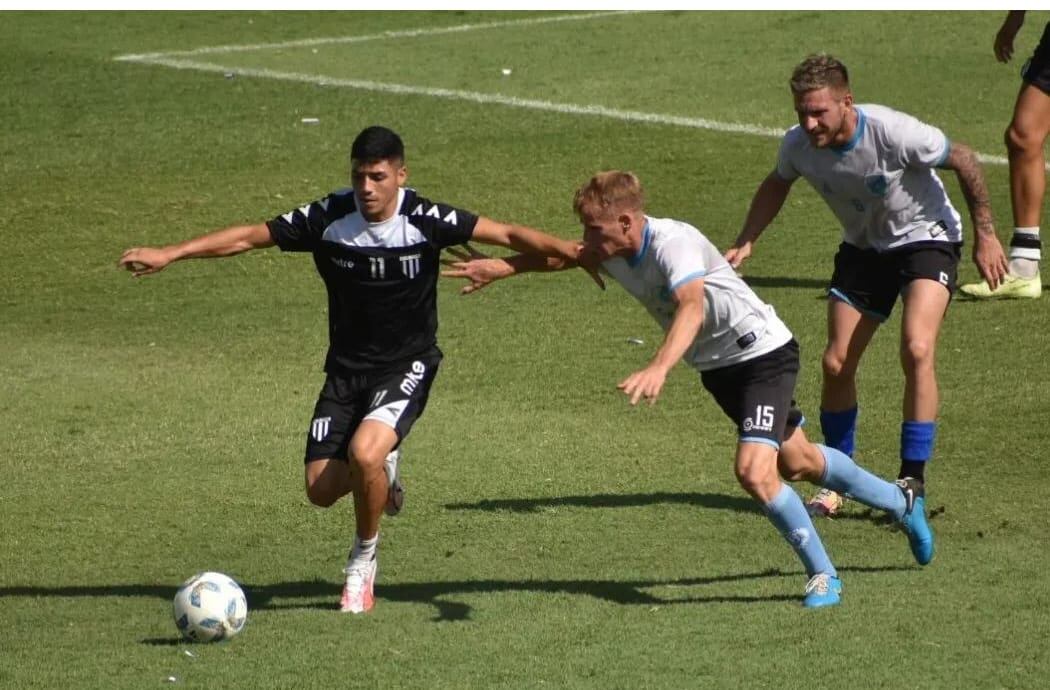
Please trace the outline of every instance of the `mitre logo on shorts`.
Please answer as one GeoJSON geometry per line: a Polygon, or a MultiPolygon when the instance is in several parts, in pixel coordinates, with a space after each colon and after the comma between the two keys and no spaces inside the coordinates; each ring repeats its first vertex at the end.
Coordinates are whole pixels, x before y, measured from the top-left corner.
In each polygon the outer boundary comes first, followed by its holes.
{"type": "Polygon", "coordinates": [[[331,417],[321,417],[313,419],[311,426],[311,436],[315,441],[320,442],[326,438],[329,432],[331,417]]]}
{"type": "Polygon", "coordinates": [[[402,381],[399,387],[400,391],[406,396],[410,396],[423,379],[426,370],[425,366],[422,362],[417,360],[412,363],[410,371],[406,372],[405,377],[402,381]]]}

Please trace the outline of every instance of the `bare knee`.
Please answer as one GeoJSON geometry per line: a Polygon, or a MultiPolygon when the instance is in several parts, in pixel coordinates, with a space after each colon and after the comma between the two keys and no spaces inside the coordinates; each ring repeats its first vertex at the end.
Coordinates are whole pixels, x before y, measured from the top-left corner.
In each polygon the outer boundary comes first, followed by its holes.
{"type": "Polygon", "coordinates": [[[779,475],[788,482],[807,481],[818,484],[824,472],[825,461],[820,449],[807,439],[801,429],[795,429],[788,437],[782,445],[777,459],[779,475]]]}
{"type": "Polygon", "coordinates": [[[837,380],[850,379],[854,376],[856,368],[854,364],[849,361],[845,354],[830,348],[825,350],[822,359],[822,367],[825,380],[837,380]]]}
{"type": "Polygon", "coordinates": [[[349,449],[349,460],[352,467],[359,468],[366,476],[383,468],[387,453],[385,448],[380,448],[374,444],[353,441],[350,445],[349,449]]]}
{"type": "Polygon", "coordinates": [[[771,455],[776,451],[770,447],[771,453],[769,457],[750,455],[744,455],[738,458],[735,468],[736,477],[742,488],[755,498],[763,502],[769,502],[773,497],[780,483],[775,459],[771,455]]]}
{"type": "Polygon", "coordinates": [[[924,338],[909,338],[901,344],[901,360],[905,371],[913,371],[932,368],[934,359],[935,346],[934,341],[924,338]]]}
{"type": "Polygon", "coordinates": [[[1009,152],[1015,154],[1030,154],[1041,152],[1043,144],[1043,137],[1038,133],[1029,129],[1014,121],[1010,125],[1006,130],[1004,136],[1004,141],[1009,152]]]}
{"type": "Polygon", "coordinates": [[[345,461],[337,459],[324,459],[307,462],[305,469],[305,483],[307,499],[314,505],[325,508],[334,504],[343,496],[350,492],[349,469],[345,461]]]}
{"type": "Polygon", "coordinates": [[[308,499],[313,505],[324,508],[332,506],[341,498],[341,494],[335,491],[324,482],[319,481],[315,481],[306,485],[306,494],[308,499]]]}

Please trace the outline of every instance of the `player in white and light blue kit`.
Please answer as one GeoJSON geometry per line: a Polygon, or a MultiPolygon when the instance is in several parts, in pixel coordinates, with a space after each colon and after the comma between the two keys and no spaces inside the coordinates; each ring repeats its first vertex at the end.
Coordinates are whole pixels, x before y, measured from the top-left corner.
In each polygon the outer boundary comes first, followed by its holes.
{"type": "MultiPolygon", "coordinates": [[[[974,260],[982,276],[993,289],[1006,274],[1006,259],[994,231],[986,186],[976,156],[967,146],[949,141],[942,131],[910,116],[882,106],[854,104],[845,66],[829,55],[813,55],[797,66],[790,82],[800,125],[789,130],[782,141],[776,167],[757,189],[742,231],[726,256],[735,269],[750,255],[755,241],[778,214],[795,180],[803,176],[823,197],[843,227],[829,292],[828,313],[828,342],[823,357],[821,427],[827,444],[852,456],[858,409],[855,376],[861,357],[879,325],[888,318],[899,294],[903,302],[900,352],[905,379],[899,479],[909,480],[919,502],[924,504],[925,466],[933,451],[938,403],[935,354],[940,326],[956,284],[957,269],[963,237],[961,221],[934,169],[943,168],[955,170],[975,227],[974,260]]],[[[817,512],[832,514],[842,502],[837,495],[822,491],[810,505],[817,512]]]]}
{"type": "MultiPolygon", "coordinates": [[[[799,555],[809,578],[803,603],[810,608],[838,604],[842,584],[799,496],[780,479],[803,480],[839,491],[846,491],[867,505],[887,511],[902,523],[917,562],[927,564],[933,556],[933,539],[922,509],[911,501],[910,485],[888,483],[857,466],[845,453],[810,443],[801,429],[802,414],[794,405],[793,396],[799,364],[798,346],[786,324],[735,273],[714,245],[690,224],[645,216],[643,191],[637,177],[630,173],[615,171],[598,174],[577,192],[574,207],[585,229],[579,257],[584,266],[600,266],[646,307],[667,333],[650,364],[624,379],[618,386],[635,405],[642,399],[655,403],[670,369],[681,359],[700,372],[702,383],[739,429],[735,468],[740,485],[762,505],[768,517],[799,555]]],[[[504,259],[474,259],[457,263],[442,275],[469,278],[469,293],[495,280],[527,271],[558,270],[576,265],[565,261],[524,254],[504,259]]]]}

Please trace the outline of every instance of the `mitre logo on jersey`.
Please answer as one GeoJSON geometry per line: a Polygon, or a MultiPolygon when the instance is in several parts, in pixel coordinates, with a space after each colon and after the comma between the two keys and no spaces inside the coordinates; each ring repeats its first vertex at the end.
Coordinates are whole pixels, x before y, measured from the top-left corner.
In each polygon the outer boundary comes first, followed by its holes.
{"type": "Polygon", "coordinates": [[[403,275],[410,279],[416,278],[420,271],[420,266],[421,254],[413,254],[400,257],[400,262],[403,275]]]}
{"type": "Polygon", "coordinates": [[[445,222],[454,225],[458,225],[458,218],[455,209],[450,209],[449,213],[442,217],[439,209],[436,204],[432,205],[428,210],[424,211],[423,205],[421,202],[409,215],[422,215],[440,219],[445,222]]]}
{"type": "Polygon", "coordinates": [[[331,417],[320,417],[312,420],[311,429],[311,436],[318,442],[323,441],[327,436],[329,432],[331,417]]]}

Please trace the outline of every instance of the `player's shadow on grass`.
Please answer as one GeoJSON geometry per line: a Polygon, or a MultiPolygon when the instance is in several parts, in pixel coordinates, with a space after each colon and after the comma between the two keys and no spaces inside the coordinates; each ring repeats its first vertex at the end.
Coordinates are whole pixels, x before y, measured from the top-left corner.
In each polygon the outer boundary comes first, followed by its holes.
{"type": "MultiPolygon", "coordinates": [[[[655,492],[651,493],[581,495],[553,497],[505,499],[485,499],[469,503],[446,503],[445,508],[451,510],[505,511],[523,513],[535,513],[552,510],[563,507],[612,508],[637,507],[661,504],[680,504],[754,514],[763,514],[756,502],[749,497],[693,492],[655,492]]],[[[863,521],[882,527],[893,527],[896,521],[886,513],[853,503],[839,514],[833,520],[863,521]]],[[[930,518],[934,519],[946,510],[942,507],[930,511],[930,518]]]]}
{"type": "MultiPolygon", "coordinates": [[[[728,593],[722,585],[776,578],[789,578],[795,586],[805,578],[801,572],[784,572],[776,568],[761,572],[666,580],[467,580],[442,582],[380,583],[376,585],[377,601],[428,604],[435,608],[434,622],[468,621],[474,608],[460,598],[464,596],[519,592],[589,597],[620,605],[658,607],[685,604],[705,604],[790,602],[798,603],[801,597],[796,593],[751,595],[728,593]]],[[[255,605],[265,609],[334,609],[341,585],[321,582],[280,583],[254,590],[257,600],[262,594],[270,597],[255,605]],[[290,599],[304,596],[304,589],[315,595],[323,595],[324,601],[312,602],[288,602],[272,600],[290,599]]],[[[913,570],[915,566],[865,566],[840,568],[840,572],[884,572],[913,570]]]]}
{"type": "MultiPolygon", "coordinates": [[[[380,583],[375,587],[378,601],[425,604],[435,607],[434,622],[468,621],[473,610],[471,605],[461,600],[465,596],[519,592],[589,597],[620,605],[654,607],[687,604],[798,602],[798,593],[770,594],[733,594],[722,585],[779,578],[790,579],[792,584],[784,587],[793,591],[804,576],[800,572],[772,569],[761,572],[730,574],[706,577],[669,579],[607,580],[572,579],[568,580],[469,580],[426,582],[380,583]]],[[[335,610],[342,583],[318,580],[263,584],[243,583],[250,611],[319,609],[335,610]]],[[[165,585],[122,584],[118,585],[74,585],[51,587],[25,586],[0,587],[0,599],[55,597],[63,598],[144,597],[170,602],[178,587],[165,585]]],[[[839,568],[843,572],[885,572],[914,570],[915,566],[864,566],[839,568]]],[[[158,646],[172,646],[182,643],[174,634],[170,637],[142,639],[140,643],[158,646]]]]}
{"type": "Polygon", "coordinates": [[[446,503],[445,508],[451,510],[506,511],[531,513],[563,507],[616,508],[648,506],[662,504],[680,504],[750,513],[762,513],[755,501],[747,497],[695,492],[654,492],[650,493],[581,495],[537,498],[499,499],[486,499],[469,503],[446,503]]]}

